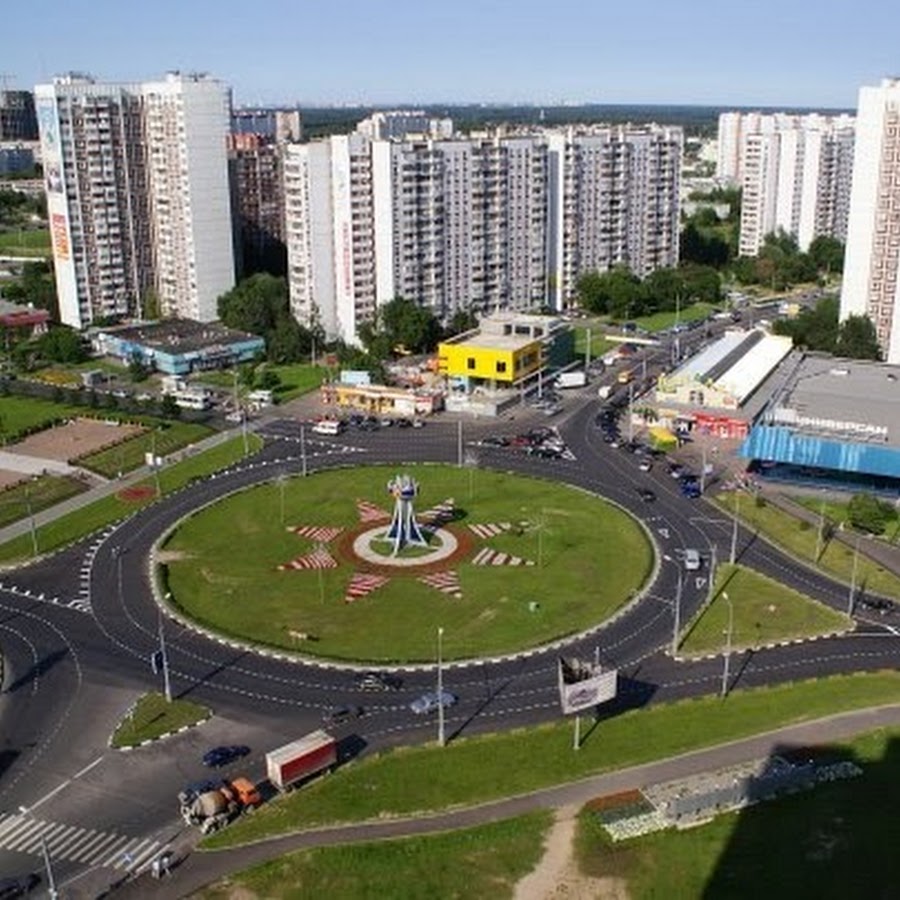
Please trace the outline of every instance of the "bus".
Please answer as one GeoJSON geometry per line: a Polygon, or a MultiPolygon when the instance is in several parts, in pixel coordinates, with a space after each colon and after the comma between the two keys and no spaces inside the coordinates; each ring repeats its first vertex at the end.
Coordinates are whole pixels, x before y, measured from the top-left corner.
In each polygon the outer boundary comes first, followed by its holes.
{"type": "Polygon", "coordinates": [[[211,408],[212,402],[209,396],[204,393],[180,390],[175,391],[170,394],[179,408],[195,410],[207,410],[211,408]]]}

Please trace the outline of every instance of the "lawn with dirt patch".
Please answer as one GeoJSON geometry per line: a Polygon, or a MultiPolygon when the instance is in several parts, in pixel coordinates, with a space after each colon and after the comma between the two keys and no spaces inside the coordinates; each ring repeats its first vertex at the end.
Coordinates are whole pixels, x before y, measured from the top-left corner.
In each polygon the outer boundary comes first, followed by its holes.
{"type": "Polygon", "coordinates": [[[355,535],[373,526],[360,522],[357,499],[391,510],[386,484],[397,467],[365,467],[293,478],[241,492],[195,514],[170,537],[165,549],[179,552],[181,560],[169,566],[166,587],[183,613],[221,633],[272,646],[292,648],[291,630],[315,636],[303,651],[332,658],[381,661],[432,660],[436,623],[443,625],[446,659],[512,651],[580,631],[605,619],[639,590],[652,568],[651,548],[641,527],[625,513],[601,499],[564,486],[504,473],[480,470],[476,495],[468,500],[469,472],[452,466],[404,466],[420,481],[419,514],[449,498],[463,498],[448,529],[470,553],[427,568],[392,569],[362,562],[352,551],[355,535]],[[349,603],[355,573],[387,577],[387,583],[349,603]],[[447,571],[458,579],[458,590],[444,592],[418,579],[447,571]],[[336,564],[335,568],[313,565],[323,549],[336,564]],[[495,533],[475,533],[469,525],[495,525],[495,533]],[[301,534],[288,528],[337,529],[339,534],[315,530],[301,534]],[[286,519],[279,521],[282,489],[286,519]],[[287,563],[297,568],[279,571],[287,563]]]}

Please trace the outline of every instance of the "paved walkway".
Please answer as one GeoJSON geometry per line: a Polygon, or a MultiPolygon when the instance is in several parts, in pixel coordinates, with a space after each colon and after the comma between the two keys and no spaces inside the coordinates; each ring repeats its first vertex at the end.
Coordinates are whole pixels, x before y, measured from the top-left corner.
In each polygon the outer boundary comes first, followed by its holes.
{"type": "MultiPolygon", "coordinates": [[[[233,873],[301,849],[432,833],[474,826],[521,815],[536,809],[558,808],[573,804],[580,806],[595,797],[704,773],[783,752],[786,746],[798,747],[840,742],[857,734],[884,727],[900,725],[900,704],[843,713],[693,752],[588,778],[575,782],[455,811],[417,817],[338,826],[306,831],[224,851],[188,853],[189,848],[175,846],[176,857],[180,861],[170,878],[158,883],[146,874],[118,886],[112,893],[114,897],[165,900],[186,896],[233,873]]],[[[77,898],[94,895],[74,891],[76,884],[62,896],[77,898]]],[[[595,739],[602,740],[602,732],[595,739]]]]}

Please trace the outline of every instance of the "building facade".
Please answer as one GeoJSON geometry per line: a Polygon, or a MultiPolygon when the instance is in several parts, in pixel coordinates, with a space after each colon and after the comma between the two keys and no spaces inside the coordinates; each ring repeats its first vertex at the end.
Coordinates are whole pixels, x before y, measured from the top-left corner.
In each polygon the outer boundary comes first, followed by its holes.
{"type": "Polygon", "coordinates": [[[879,86],[865,86],[860,89],[853,180],[840,307],[841,320],[853,315],[867,315],[874,324],[883,356],[890,363],[900,363],[900,279],[897,274],[900,263],[900,78],[883,79],[879,86]]]}
{"type": "Polygon", "coordinates": [[[292,310],[303,324],[321,324],[327,333],[355,343],[360,325],[372,319],[378,306],[398,295],[414,300],[444,320],[461,310],[477,311],[562,309],[574,300],[576,279],[585,271],[625,265],[642,277],[658,267],[678,264],[678,194],[682,137],[680,129],[647,127],[511,134],[491,133],[442,140],[414,134],[392,140],[372,139],[361,133],[286,148],[285,172],[286,235],[292,310]]]}
{"type": "Polygon", "coordinates": [[[267,272],[280,276],[286,274],[287,264],[284,237],[284,186],[281,145],[259,134],[246,133],[228,135],[228,154],[233,194],[232,204],[234,212],[238,254],[237,269],[242,277],[258,272],[267,272]]]}
{"type": "Polygon", "coordinates": [[[744,113],[725,113],[720,116],[719,151],[719,176],[742,186],[742,206],[739,251],[742,256],[755,256],[763,246],[765,236],[780,229],[796,238],[800,249],[805,251],[816,236],[828,236],[846,241],[853,167],[854,123],[852,117],[844,115],[835,116],[744,113]]]}
{"type": "Polygon", "coordinates": [[[38,126],[37,122],[34,96],[31,91],[15,90],[0,90],[0,141],[18,142],[23,141],[36,141],[38,137],[38,126]]]}
{"type": "Polygon", "coordinates": [[[303,137],[302,118],[299,108],[282,107],[270,108],[259,108],[241,107],[231,111],[231,134],[236,135],[259,135],[276,143],[301,141],[303,137]]]}
{"type": "Polygon", "coordinates": [[[86,76],[73,74],[35,88],[57,286],[62,322],[79,328],[105,316],[139,316],[152,299],[160,314],[207,321],[217,318],[216,298],[234,285],[231,209],[225,141],[228,124],[228,88],[206,76],[169,73],[163,81],[128,84],[101,84],[86,76]]]}

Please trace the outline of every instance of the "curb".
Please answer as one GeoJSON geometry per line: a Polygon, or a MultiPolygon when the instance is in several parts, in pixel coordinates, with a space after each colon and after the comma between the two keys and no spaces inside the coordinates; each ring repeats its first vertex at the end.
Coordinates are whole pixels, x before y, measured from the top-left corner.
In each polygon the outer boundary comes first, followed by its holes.
{"type": "Polygon", "coordinates": [[[185,725],[173,731],[166,732],[156,737],[147,739],[134,744],[130,744],[119,747],[113,746],[112,740],[115,733],[132,714],[140,698],[132,703],[120,719],[107,742],[109,748],[118,752],[127,752],[156,743],[198,727],[211,719],[213,715],[212,710],[207,710],[207,714],[196,722],[185,725]]]}

